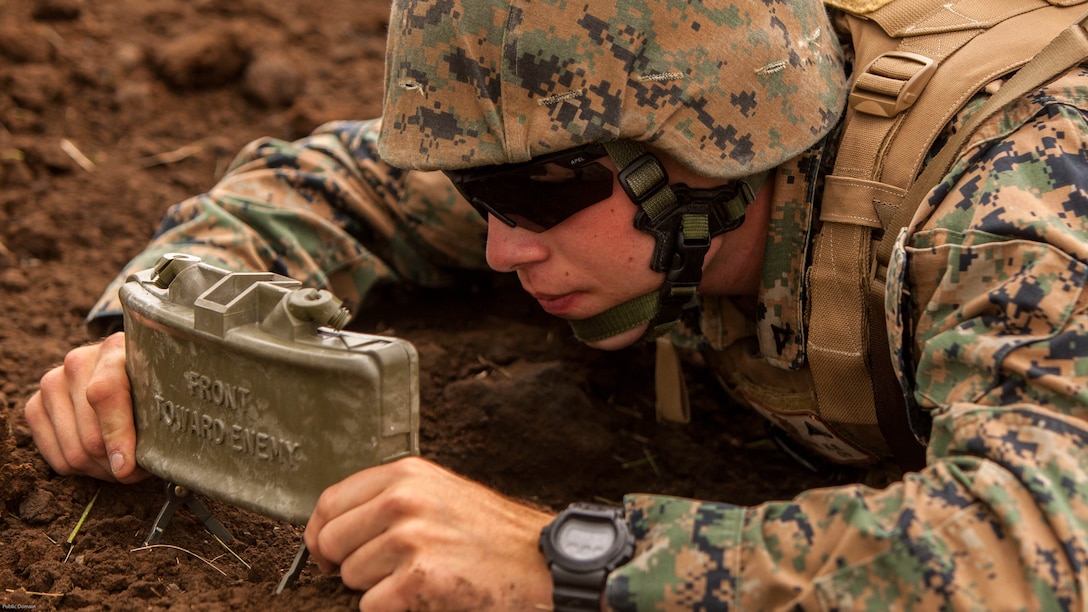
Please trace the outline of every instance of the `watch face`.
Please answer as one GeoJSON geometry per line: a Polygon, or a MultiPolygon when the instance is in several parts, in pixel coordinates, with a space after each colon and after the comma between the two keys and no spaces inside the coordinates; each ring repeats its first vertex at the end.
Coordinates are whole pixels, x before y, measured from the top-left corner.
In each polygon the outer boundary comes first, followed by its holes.
{"type": "Polygon", "coordinates": [[[612,524],[608,522],[580,520],[573,518],[559,525],[555,535],[555,542],[558,549],[568,558],[579,561],[590,561],[606,555],[616,541],[617,535],[612,524]]]}

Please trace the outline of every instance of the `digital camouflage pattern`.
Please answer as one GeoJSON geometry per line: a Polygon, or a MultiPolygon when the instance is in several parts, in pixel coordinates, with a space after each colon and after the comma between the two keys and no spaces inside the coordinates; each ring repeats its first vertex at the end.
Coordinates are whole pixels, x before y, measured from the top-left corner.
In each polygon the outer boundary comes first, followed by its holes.
{"type": "MultiPolygon", "coordinates": [[[[798,606],[817,609],[1084,609],[1088,578],[1088,291],[1088,72],[1078,69],[990,120],[899,241],[889,275],[888,308],[900,378],[916,406],[934,415],[926,467],[883,489],[854,485],[809,491],[792,500],[744,508],[718,502],[631,494],[624,501],[638,540],[635,559],[610,575],[606,600],[615,610],[770,609],[798,606]]],[[[238,269],[272,270],[330,288],[356,305],[377,282],[442,283],[461,270],[482,268],[482,222],[438,175],[396,171],[375,159],[375,122],[332,124],[296,144],[261,140],[246,151],[214,190],[171,209],[158,236],[128,269],[150,266],[165,251],[186,251],[238,269]]],[[[727,386],[778,380],[791,387],[777,396],[808,402],[804,382],[804,246],[809,244],[822,149],[818,147],[784,164],[779,174],[757,317],[748,319],[730,300],[706,300],[698,346],[724,356],[739,346],[764,369],[733,368],[720,372],[727,386]]],[[[111,287],[90,318],[108,317],[117,302],[111,287]]],[[[804,428],[811,442],[824,440],[819,430],[804,428]]]]}
{"type": "Polygon", "coordinates": [[[393,3],[387,51],[384,120],[379,148],[384,161],[404,169],[450,169],[515,162],[586,143],[625,139],[649,142],[707,177],[734,178],[752,175],[796,156],[831,129],[839,117],[846,97],[842,53],[825,11],[818,2],[767,2],[760,0],[709,3],[680,0],[584,0],[398,0],[393,3]]]}
{"type": "MultiPolygon", "coordinates": [[[[638,540],[636,559],[611,574],[607,598],[613,609],[774,608],[799,604],[807,608],[993,609],[995,600],[1005,609],[1083,609],[1088,549],[1088,428],[1084,421],[1088,342],[1085,282],[1088,277],[1087,151],[1088,73],[1077,71],[996,118],[979,132],[979,143],[932,195],[929,213],[903,237],[892,268],[889,302],[903,379],[918,405],[934,414],[927,468],[879,491],[859,485],[810,491],[793,500],[743,508],[717,502],[634,495],[624,501],[638,540]]],[[[128,268],[146,267],[165,251],[185,251],[242,269],[270,269],[330,287],[356,305],[376,281],[439,283],[450,278],[446,267],[482,268],[482,222],[433,175],[392,170],[374,159],[375,122],[332,124],[296,144],[261,140],[241,155],[230,174],[209,193],[172,208],[159,235],[128,268]]],[[[747,319],[727,300],[709,301],[700,342],[722,351],[750,340],[763,351],[762,364],[782,382],[803,374],[803,262],[797,254],[808,239],[818,148],[786,164],[777,177],[775,205],[758,320],[747,319]]],[[[108,316],[116,301],[111,288],[90,318],[108,316]]]]}
{"type": "Polygon", "coordinates": [[[117,293],[127,274],[152,267],[164,252],[185,252],[201,257],[206,263],[231,270],[268,270],[300,280],[308,286],[330,288],[351,312],[358,312],[365,297],[377,285],[399,282],[428,287],[448,286],[458,278],[458,271],[487,270],[483,249],[487,225],[440,173],[405,172],[379,162],[374,147],[381,121],[335,122],[324,125],[307,138],[291,143],[273,139],[258,140],[246,147],[233,161],[224,178],[208,192],[170,207],[150,244],[130,262],[107,289],[86,320],[92,337],[102,337],[120,325],[121,309],[117,293]]]}
{"type": "MultiPolygon", "coordinates": [[[[790,501],[740,508],[728,504],[631,494],[624,501],[638,539],[635,560],[610,574],[607,600],[615,610],[772,609],[1072,610],[1085,608],[1088,571],[1088,256],[1088,69],[1077,69],[982,126],[971,147],[929,199],[923,213],[903,232],[891,266],[887,300],[901,380],[916,405],[934,415],[926,468],[880,490],[858,485],[809,491],[790,501]]],[[[750,334],[781,339],[782,319],[771,306],[753,326],[730,319],[739,310],[721,310],[717,328],[734,330],[734,342],[750,334]]],[[[763,293],[774,295],[780,280],[777,264],[785,259],[767,261],[763,293]]],[[[795,272],[788,285],[799,292],[804,280],[795,272]]],[[[788,355],[804,348],[780,343],[788,355]]]]}

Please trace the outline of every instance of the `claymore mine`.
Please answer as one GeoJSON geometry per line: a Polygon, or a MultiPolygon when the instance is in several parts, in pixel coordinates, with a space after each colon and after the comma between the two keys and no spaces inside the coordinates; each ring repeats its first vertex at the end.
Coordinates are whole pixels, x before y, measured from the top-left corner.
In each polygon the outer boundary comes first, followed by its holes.
{"type": "Polygon", "coordinates": [[[268,516],[299,524],[306,523],[323,489],[360,469],[418,453],[418,357],[413,345],[401,339],[341,331],[351,316],[328,291],[302,288],[300,282],[272,273],[234,273],[209,265],[190,255],[166,254],[154,268],[130,275],[120,293],[124,311],[128,374],[131,381],[137,439],[136,458],[144,468],[170,483],[268,516]]]}

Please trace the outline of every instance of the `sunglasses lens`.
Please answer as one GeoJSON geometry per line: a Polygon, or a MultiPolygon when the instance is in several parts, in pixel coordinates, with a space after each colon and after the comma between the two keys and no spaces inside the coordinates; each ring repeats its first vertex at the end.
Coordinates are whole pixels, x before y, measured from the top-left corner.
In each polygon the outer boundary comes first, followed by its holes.
{"type": "Polygon", "coordinates": [[[614,175],[610,169],[594,161],[602,156],[587,159],[582,154],[574,166],[569,159],[543,160],[488,173],[481,173],[474,176],[469,173],[447,173],[461,192],[485,218],[490,213],[503,220],[532,231],[540,232],[551,228],[578,212],[612,195],[614,175]]]}

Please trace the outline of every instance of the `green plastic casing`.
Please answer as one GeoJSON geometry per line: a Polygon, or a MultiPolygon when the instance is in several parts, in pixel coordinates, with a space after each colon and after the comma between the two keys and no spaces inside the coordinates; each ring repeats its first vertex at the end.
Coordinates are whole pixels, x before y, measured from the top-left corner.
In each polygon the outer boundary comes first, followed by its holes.
{"type": "Polygon", "coordinates": [[[169,254],[155,268],[130,275],[120,291],[126,335],[126,367],[131,383],[139,465],[161,478],[234,505],[296,524],[306,523],[323,489],[362,469],[418,453],[418,355],[410,342],[395,338],[340,331],[326,325],[342,325],[350,316],[328,292],[301,288],[300,282],[272,273],[234,273],[205,264],[192,256],[169,254]]]}

